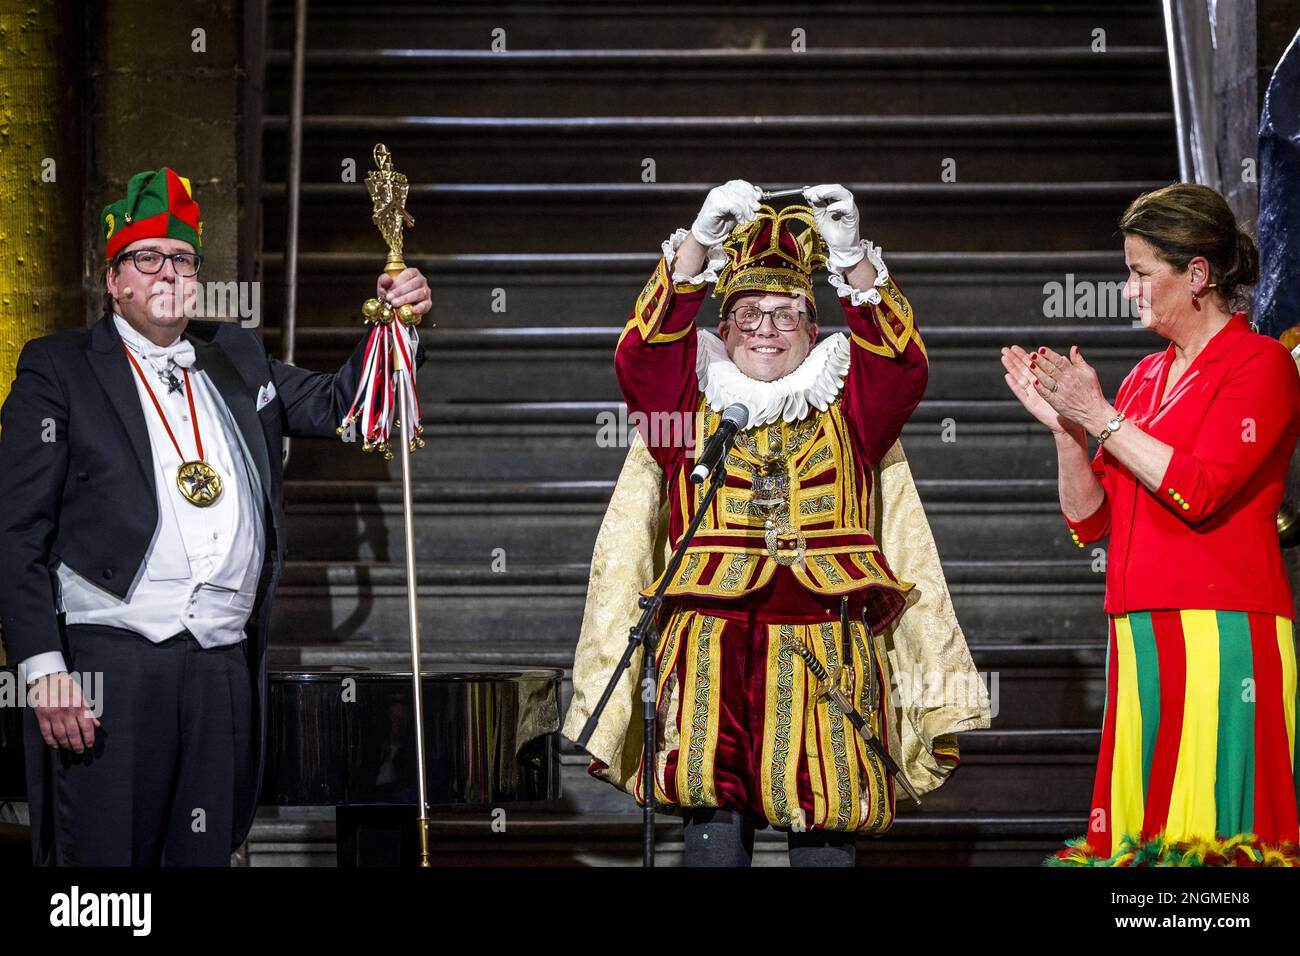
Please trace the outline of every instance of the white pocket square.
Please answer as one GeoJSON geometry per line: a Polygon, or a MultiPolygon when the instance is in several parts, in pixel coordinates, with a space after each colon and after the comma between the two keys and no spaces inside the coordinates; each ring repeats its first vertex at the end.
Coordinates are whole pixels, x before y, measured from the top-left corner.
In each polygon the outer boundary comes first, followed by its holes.
{"type": "Polygon", "coordinates": [[[259,391],[256,404],[256,410],[259,411],[276,397],[276,391],[273,382],[269,382],[259,388],[259,391]]]}

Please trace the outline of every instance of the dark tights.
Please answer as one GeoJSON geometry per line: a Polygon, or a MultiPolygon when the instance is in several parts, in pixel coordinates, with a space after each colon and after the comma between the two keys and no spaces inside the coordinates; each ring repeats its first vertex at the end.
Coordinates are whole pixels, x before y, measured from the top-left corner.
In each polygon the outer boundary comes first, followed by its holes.
{"type": "MultiPolygon", "coordinates": [[[[752,862],[754,825],[739,812],[718,808],[692,808],[683,810],[685,851],[685,865],[713,867],[749,867],[752,862]]],[[[814,828],[800,832],[790,831],[787,836],[790,866],[853,866],[855,862],[855,834],[814,828]]]]}

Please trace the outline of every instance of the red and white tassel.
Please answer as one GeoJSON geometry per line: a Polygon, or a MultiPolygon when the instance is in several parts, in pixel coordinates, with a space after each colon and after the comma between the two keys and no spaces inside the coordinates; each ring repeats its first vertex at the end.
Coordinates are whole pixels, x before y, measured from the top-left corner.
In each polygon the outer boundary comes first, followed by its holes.
{"type": "Polygon", "coordinates": [[[358,389],[351,406],[337,430],[338,434],[345,435],[355,427],[360,426],[363,451],[380,451],[388,461],[394,458],[390,441],[393,428],[404,420],[411,427],[410,452],[423,447],[421,413],[415,382],[415,356],[418,346],[418,334],[415,325],[419,320],[406,305],[396,311],[374,298],[363,305],[366,322],[372,326],[366,346],[358,389]],[[408,312],[414,321],[407,322],[408,312]]]}

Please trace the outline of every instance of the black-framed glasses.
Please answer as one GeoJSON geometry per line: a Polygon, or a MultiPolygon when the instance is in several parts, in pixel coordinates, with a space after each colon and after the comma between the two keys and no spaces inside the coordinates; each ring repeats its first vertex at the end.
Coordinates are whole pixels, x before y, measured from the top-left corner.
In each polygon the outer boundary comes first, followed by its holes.
{"type": "Polygon", "coordinates": [[[168,254],[153,250],[142,249],[119,254],[118,263],[129,258],[137,270],[143,274],[152,275],[161,272],[165,260],[171,260],[176,276],[189,277],[196,276],[204,259],[201,255],[185,252],[168,254]]]}
{"type": "Polygon", "coordinates": [[[756,331],[761,325],[764,317],[770,315],[777,331],[793,331],[798,328],[805,314],[804,312],[788,308],[782,308],[774,310],[761,310],[753,306],[748,306],[734,309],[727,315],[740,331],[749,332],[756,331]]]}

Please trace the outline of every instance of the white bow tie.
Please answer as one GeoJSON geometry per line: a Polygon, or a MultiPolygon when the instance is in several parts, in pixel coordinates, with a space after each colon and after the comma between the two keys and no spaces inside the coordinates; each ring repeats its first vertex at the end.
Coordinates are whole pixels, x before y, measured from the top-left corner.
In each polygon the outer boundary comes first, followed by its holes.
{"type": "Polygon", "coordinates": [[[169,346],[163,347],[151,344],[147,344],[140,347],[140,354],[154,364],[160,362],[171,362],[183,368],[189,368],[193,366],[195,361],[195,351],[191,341],[182,339],[169,346]]]}

